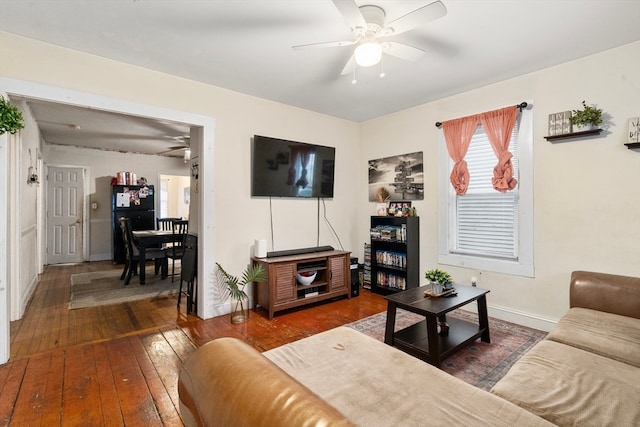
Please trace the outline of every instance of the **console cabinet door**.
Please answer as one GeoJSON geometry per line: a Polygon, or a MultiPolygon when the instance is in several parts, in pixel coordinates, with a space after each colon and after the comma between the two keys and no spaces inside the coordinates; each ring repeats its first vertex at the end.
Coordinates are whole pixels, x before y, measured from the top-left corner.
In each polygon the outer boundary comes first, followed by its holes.
{"type": "Polygon", "coordinates": [[[329,275],[329,287],[330,291],[336,291],[346,289],[350,286],[350,277],[347,273],[347,264],[345,256],[337,256],[327,258],[329,275]]]}
{"type": "Polygon", "coordinates": [[[290,301],[296,298],[295,267],[295,263],[285,263],[275,265],[275,284],[274,288],[275,294],[274,303],[277,304],[290,301]]]}

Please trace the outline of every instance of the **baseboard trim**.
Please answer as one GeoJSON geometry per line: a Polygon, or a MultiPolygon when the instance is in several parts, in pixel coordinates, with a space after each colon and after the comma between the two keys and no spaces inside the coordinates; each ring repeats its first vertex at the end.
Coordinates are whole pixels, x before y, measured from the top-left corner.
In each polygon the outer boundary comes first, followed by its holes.
{"type": "Polygon", "coordinates": [[[98,261],[103,261],[110,260],[112,259],[112,255],[111,253],[107,253],[105,254],[97,254],[91,255],[89,261],[93,262],[98,261]]]}
{"type": "MultiPolygon", "coordinates": [[[[540,316],[503,307],[487,304],[488,313],[490,317],[498,319],[539,330],[549,332],[556,325],[557,320],[550,319],[540,316]]],[[[470,304],[462,308],[466,310],[477,312],[475,304],[470,304]]]]}

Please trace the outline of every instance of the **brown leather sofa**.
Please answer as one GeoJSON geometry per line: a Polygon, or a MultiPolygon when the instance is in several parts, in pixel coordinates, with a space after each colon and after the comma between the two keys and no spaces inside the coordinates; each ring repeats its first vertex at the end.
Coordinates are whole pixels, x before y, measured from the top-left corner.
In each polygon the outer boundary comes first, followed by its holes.
{"type": "Polygon", "coordinates": [[[199,348],[184,365],[178,384],[181,412],[185,426],[367,426],[471,425],[475,426],[626,425],[640,425],[640,278],[574,271],[571,278],[571,308],[545,340],[520,359],[489,394],[398,350],[346,327],[341,327],[285,345],[261,354],[245,343],[231,338],[217,339],[199,348]]]}

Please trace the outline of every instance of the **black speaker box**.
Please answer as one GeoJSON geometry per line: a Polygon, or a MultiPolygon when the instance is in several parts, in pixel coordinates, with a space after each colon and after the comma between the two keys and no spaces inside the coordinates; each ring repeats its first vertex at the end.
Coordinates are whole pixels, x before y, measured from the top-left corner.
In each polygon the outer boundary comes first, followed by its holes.
{"type": "Polygon", "coordinates": [[[359,296],[359,289],[360,285],[359,280],[359,274],[358,257],[351,257],[350,260],[351,284],[351,297],[359,296]]]}

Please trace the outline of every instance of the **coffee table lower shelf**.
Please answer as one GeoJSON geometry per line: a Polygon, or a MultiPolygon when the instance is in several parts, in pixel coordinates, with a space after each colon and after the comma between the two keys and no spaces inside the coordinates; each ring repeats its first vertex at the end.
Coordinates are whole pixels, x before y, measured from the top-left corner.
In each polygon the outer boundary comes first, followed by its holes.
{"type": "Polygon", "coordinates": [[[393,344],[396,347],[410,354],[436,366],[440,366],[440,361],[447,357],[462,347],[472,342],[481,337],[484,331],[476,324],[451,317],[447,317],[447,321],[449,325],[449,334],[446,336],[438,335],[438,355],[430,353],[428,341],[427,322],[425,321],[420,322],[394,333],[393,344]]]}

